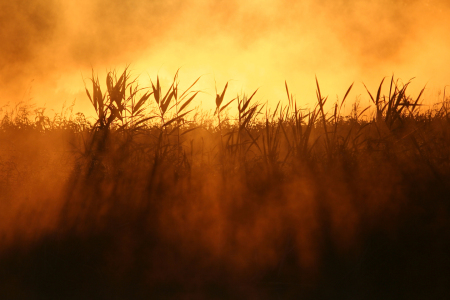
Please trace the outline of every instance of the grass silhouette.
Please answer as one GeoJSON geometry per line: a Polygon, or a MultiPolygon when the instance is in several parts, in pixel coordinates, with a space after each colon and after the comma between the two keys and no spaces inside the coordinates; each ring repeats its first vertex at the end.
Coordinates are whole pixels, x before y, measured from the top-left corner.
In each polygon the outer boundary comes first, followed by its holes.
{"type": "Polygon", "coordinates": [[[340,112],[353,86],[349,87],[341,102],[334,104],[331,113],[326,111],[327,97],[323,97],[317,80],[317,105],[309,109],[299,108],[286,83],[287,105],[280,103],[273,109],[255,101],[257,92],[232,99],[227,96],[227,84],[216,96],[215,115],[209,116],[189,107],[200,91],[195,90],[196,81],[185,91],[179,91],[178,72],[168,90],[163,91],[158,77],[149,90],[141,89],[126,68],[123,73],[109,72],[106,81],[107,91],[102,92],[99,80],[93,74],[86,92],[97,114],[96,122],[90,122],[81,114],[60,114],[51,119],[37,109],[33,119],[28,107],[4,113],[0,130],[0,202],[1,208],[0,294],[3,299],[81,299],[181,299],[281,299],[374,298],[443,299],[449,296],[448,280],[450,276],[450,210],[450,114],[448,97],[428,111],[420,107],[422,92],[412,99],[407,92],[408,85],[391,77],[389,95],[381,95],[384,78],[376,93],[367,92],[374,106],[360,110],[356,104],[346,117],[340,112]],[[226,109],[237,104],[237,117],[228,116],[226,109]]]}

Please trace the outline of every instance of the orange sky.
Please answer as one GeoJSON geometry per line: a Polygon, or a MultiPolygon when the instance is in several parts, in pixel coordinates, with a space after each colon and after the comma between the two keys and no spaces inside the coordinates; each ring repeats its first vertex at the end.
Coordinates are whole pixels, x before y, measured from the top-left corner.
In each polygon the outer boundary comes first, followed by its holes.
{"type": "Polygon", "coordinates": [[[229,98],[242,91],[249,93],[260,87],[256,99],[263,102],[275,103],[279,100],[286,101],[284,86],[285,79],[301,105],[310,106],[315,102],[315,90],[314,75],[318,76],[324,94],[334,101],[338,94],[341,98],[350,84],[355,81],[355,87],[350,96],[351,102],[360,94],[363,101],[367,100],[362,81],[373,91],[384,76],[395,75],[405,80],[416,77],[410,91],[415,94],[428,82],[427,97],[431,102],[446,84],[450,84],[450,40],[448,36],[450,29],[450,2],[443,0],[387,0],[369,1],[347,0],[306,0],[302,1],[274,0],[189,0],[185,1],[93,0],[88,1],[60,0],[19,0],[0,3],[0,81],[0,106],[25,101],[59,111],[64,101],[71,102],[76,99],[75,110],[93,114],[84,91],[82,76],[89,77],[93,68],[104,82],[105,71],[116,68],[120,71],[129,63],[135,75],[141,74],[140,82],[143,87],[149,85],[148,74],[154,79],[158,74],[168,82],[179,67],[181,84],[188,85],[199,76],[203,76],[197,87],[205,92],[199,99],[207,110],[214,105],[214,85],[216,80],[219,90],[230,79],[229,98]]]}

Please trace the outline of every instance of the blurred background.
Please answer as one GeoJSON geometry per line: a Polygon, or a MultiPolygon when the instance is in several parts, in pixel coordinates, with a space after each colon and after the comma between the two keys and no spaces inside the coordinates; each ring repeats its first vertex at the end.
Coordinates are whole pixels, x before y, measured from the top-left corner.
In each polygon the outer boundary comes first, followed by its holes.
{"type": "Polygon", "coordinates": [[[425,104],[441,100],[445,85],[450,83],[450,41],[448,37],[450,2],[443,0],[387,0],[369,1],[347,0],[304,0],[300,1],[274,0],[229,0],[225,1],[187,0],[158,1],[154,0],[93,0],[89,1],[35,0],[20,0],[0,2],[0,107],[12,106],[21,101],[40,107],[46,107],[49,114],[60,111],[65,101],[68,106],[75,102],[74,111],[81,111],[87,115],[95,115],[85,94],[83,79],[88,83],[93,69],[103,83],[108,71],[115,69],[121,72],[128,64],[142,87],[148,87],[151,77],[154,81],[158,73],[166,90],[177,69],[181,67],[180,74],[181,86],[189,86],[197,77],[202,76],[196,88],[205,91],[198,98],[198,105],[207,110],[214,107],[215,84],[219,91],[230,80],[228,98],[242,92],[250,93],[259,88],[256,100],[274,105],[280,100],[287,101],[284,85],[285,79],[300,105],[311,106],[315,104],[315,74],[321,83],[322,94],[330,96],[330,103],[342,97],[351,83],[356,82],[347,106],[356,99],[365,102],[368,98],[362,82],[374,93],[383,77],[393,75],[405,81],[415,77],[409,92],[414,96],[426,85],[425,104]]]}

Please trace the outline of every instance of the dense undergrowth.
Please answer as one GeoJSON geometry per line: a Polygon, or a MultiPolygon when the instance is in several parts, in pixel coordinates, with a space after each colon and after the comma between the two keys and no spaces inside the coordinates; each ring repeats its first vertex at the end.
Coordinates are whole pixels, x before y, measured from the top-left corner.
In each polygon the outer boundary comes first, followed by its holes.
{"type": "Polygon", "coordinates": [[[373,105],[370,108],[359,108],[357,104],[347,116],[340,113],[352,87],[351,85],[343,99],[329,107],[317,81],[317,106],[305,110],[297,105],[286,84],[287,102],[269,108],[255,100],[257,92],[227,99],[227,85],[217,94],[215,114],[204,114],[189,107],[199,92],[194,90],[196,82],[186,91],[180,91],[177,74],[168,90],[163,92],[158,78],[149,89],[141,89],[126,69],[121,75],[111,71],[107,77],[106,92],[102,93],[99,80],[93,76],[86,91],[97,113],[96,120],[90,122],[81,114],[59,113],[51,120],[43,111],[24,107],[4,112],[0,129],[0,293],[2,298],[94,298],[117,299],[445,299],[450,296],[450,108],[446,98],[431,109],[422,109],[421,94],[413,98],[406,93],[408,85],[392,79],[388,84],[383,81],[377,91],[367,91],[373,105]],[[237,106],[237,116],[230,117],[227,109],[237,106]],[[388,95],[381,94],[383,83],[390,86],[388,95]]]}

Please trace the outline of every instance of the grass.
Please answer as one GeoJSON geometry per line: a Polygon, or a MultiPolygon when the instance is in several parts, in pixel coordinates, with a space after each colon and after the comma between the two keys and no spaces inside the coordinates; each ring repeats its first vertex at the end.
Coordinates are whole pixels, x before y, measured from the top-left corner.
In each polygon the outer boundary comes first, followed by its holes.
{"type": "Polygon", "coordinates": [[[3,298],[86,298],[218,299],[241,298],[274,299],[374,298],[443,299],[450,295],[447,282],[450,277],[449,213],[450,203],[450,118],[447,97],[431,109],[421,107],[422,92],[413,97],[409,96],[406,85],[391,77],[388,95],[382,95],[383,79],[376,92],[366,89],[373,106],[361,109],[356,102],[348,116],[342,115],[342,108],[350,96],[353,84],[348,88],[340,101],[329,107],[316,79],[317,106],[301,109],[285,83],[287,99],[270,108],[258,102],[258,91],[232,98],[227,93],[228,83],[216,95],[216,110],[211,116],[189,107],[200,91],[194,89],[198,79],[185,91],[179,91],[178,71],[166,91],[157,76],[148,89],[140,87],[127,68],[122,73],[110,72],[106,79],[106,91],[102,91],[99,79],[93,74],[85,90],[97,114],[96,120],[90,123],[81,113],[73,114],[69,108],[50,119],[43,110],[19,106],[11,110],[4,109],[0,130],[0,203],[1,207],[0,292],[3,298]],[[237,116],[230,116],[226,110],[237,105],[237,116]]]}

